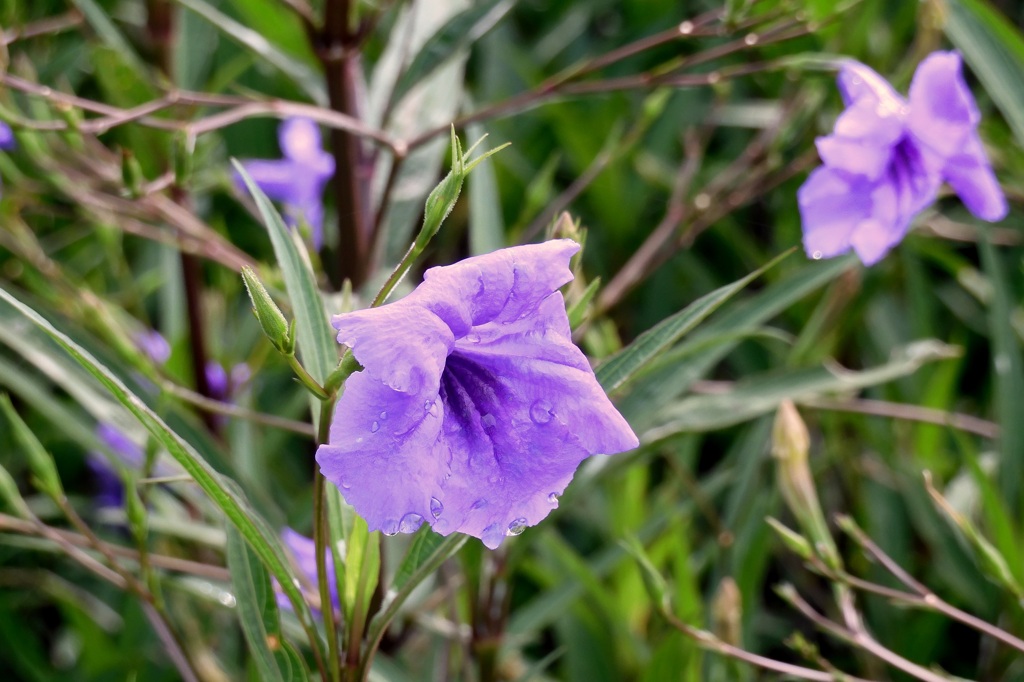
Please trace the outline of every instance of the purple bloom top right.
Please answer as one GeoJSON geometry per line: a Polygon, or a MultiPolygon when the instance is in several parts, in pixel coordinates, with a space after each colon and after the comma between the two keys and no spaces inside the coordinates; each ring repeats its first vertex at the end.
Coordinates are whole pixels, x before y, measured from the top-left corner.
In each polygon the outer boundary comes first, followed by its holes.
{"type": "Polygon", "coordinates": [[[816,141],[823,165],[813,171],[798,192],[805,251],[811,258],[831,258],[853,249],[865,265],[873,265],[905,237],[914,216],[934,201],[941,185],[946,181],[973,214],[992,223],[1006,216],[1007,204],[976,131],[980,116],[974,99],[963,78],[961,56],[956,52],[934,52],[920,63],[914,75],[907,99],[900,96],[885,79],[870,68],[851,59],[840,68],[837,84],[847,108],[837,119],[833,133],[816,141]]]}

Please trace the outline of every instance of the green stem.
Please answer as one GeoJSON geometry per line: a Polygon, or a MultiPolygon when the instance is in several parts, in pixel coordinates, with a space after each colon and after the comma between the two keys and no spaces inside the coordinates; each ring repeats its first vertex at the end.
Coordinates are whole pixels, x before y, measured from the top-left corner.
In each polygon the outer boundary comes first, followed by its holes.
{"type": "MultiPolygon", "coordinates": [[[[287,358],[289,364],[302,384],[318,398],[322,401],[328,401],[332,400],[332,396],[317,382],[299,362],[294,355],[288,355],[287,358]]],[[[326,440],[322,440],[318,442],[326,442],[326,440]]]]}
{"type": "MultiPolygon", "coordinates": [[[[328,529],[325,498],[325,479],[317,467],[314,474],[315,479],[314,496],[314,536],[318,583],[322,613],[329,650],[328,667],[331,681],[340,682],[340,658],[333,603],[331,598],[326,561],[328,538],[328,529]]],[[[335,400],[330,398],[321,402],[318,437],[318,443],[327,443],[333,408],[335,400]]]]}
{"type": "Polygon", "coordinates": [[[392,272],[371,303],[370,308],[378,307],[384,303],[397,285],[404,277],[425,248],[426,244],[420,245],[418,239],[408,249],[402,259],[392,272]]]}

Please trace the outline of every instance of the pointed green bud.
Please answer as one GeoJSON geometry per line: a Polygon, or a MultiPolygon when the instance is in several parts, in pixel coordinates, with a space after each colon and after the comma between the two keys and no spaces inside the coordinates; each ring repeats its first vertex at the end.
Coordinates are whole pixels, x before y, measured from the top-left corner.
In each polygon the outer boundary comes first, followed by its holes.
{"type": "Polygon", "coordinates": [[[196,140],[194,135],[183,130],[175,133],[173,139],[172,156],[175,184],[180,187],[186,187],[192,175],[196,140]]]}
{"type": "Polygon", "coordinates": [[[122,166],[122,181],[130,198],[140,198],[143,194],[143,188],[147,181],[141,166],[138,160],[130,150],[121,148],[122,166]]]}
{"type": "Polygon", "coordinates": [[[715,594],[712,604],[712,612],[713,632],[721,640],[734,646],[741,646],[742,608],[742,596],[735,580],[730,577],[724,577],[715,594]]]}
{"type": "Polygon", "coordinates": [[[651,600],[661,612],[671,612],[671,599],[668,586],[664,578],[655,566],[638,538],[631,536],[619,542],[636,560],[641,573],[644,586],[651,600]]]}
{"type": "Polygon", "coordinates": [[[62,499],[65,494],[53,459],[15,410],[7,394],[0,394],[0,408],[3,412],[6,419],[12,428],[14,437],[27,459],[36,485],[44,493],[55,499],[62,499]]]}
{"type": "Polygon", "coordinates": [[[772,453],[777,463],[777,481],[784,501],[797,520],[801,529],[829,567],[835,569],[840,567],[838,551],[830,534],[819,501],[808,461],[810,438],[805,424],[791,401],[785,399],[779,406],[773,430],[772,443],[772,453]]]}
{"type": "Polygon", "coordinates": [[[244,266],[241,274],[252,304],[254,313],[265,334],[277,350],[288,357],[295,353],[295,343],[294,326],[290,326],[280,309],[276,305],[258,278],[252,268],[244,266]]]}
{"type": "Polygon", "coordinates": [[[465,179],[474,167],[509,144],[507,143],[485,153],[467,164],[474,150],[486,139],[486,135],[475,143],[469,150],[464,151],[453,125],[450,131],[452,164],[451,170],[429,195],[426,201],[423,227],[417,236],[414,248],[422,250],[436,234],[457,203],[465,179]]]}
{"type": "Polygon", "coordinates": [[[62,102],[56,102],[54,108],[67,125],[67,129],[63,132],[62,136],[69,145],[74,149],[78,151],[84,150],[84,142],[80,131],[80,127],[83,119],[81,111],[77,108],[62,102]]]}
{"type": "Polygon", "coordinates": [[[813,550],[808,540],[795,531],[791,529],[772,517],[768,517],[766,521],[790,550],[805,560],[810,560],[814,554],[813,550]]]}

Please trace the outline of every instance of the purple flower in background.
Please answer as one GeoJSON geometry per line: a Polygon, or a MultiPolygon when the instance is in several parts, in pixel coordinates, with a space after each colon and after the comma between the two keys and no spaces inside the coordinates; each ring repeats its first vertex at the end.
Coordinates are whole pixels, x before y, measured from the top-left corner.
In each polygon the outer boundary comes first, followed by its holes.
{"type": "MultiPolygon", "coordinates": [[[[99,508],[122,507],[124,500],[124,489],[121,477],[107,456],[97,451],[92,451],[87,455],[86,464],[93,474],[96,485],[96,493],[94,498],[99,508]]],[[[99,440],[120,460],[128,467],[134,469],[141,469],[145,460],[145,455],[141,448],[115,427],[101,423],[95,432],[99,440]]]]}
{"type": "Polygon", "coordinates": [[[426,271],[424,282],[406,298],[386,306],[334,316],[339,342],[350,346],[365,370],[351,376],[339,401],[328,443],[320,446],[316,457],[323,473],[372,528],[390,534],[416,531],[425,522],[444,535],[457,531],[480,537],[489,549],[548,516],[582,460],[593,454],[612,454],[637,447],[638,439],[601,389],[585,356],[572,342],[564,301],[558,289],[572,279],[568,262],[579,246],[567,239],[511,248],[426,271]]]}
{"type": "MultiPolygon", "coordinates": [[[[281,533],[281,539],[294,559],[294,564],[305,579],[305,586],[303,590],[318,594],[318,579],[315,546],[314,540],[306,537],[290,528],[285,528],[281,533]]],[[[340,609],[340,603],[337,591],[337,585],[332,552],[328,550],[326,556],[326,566],[331,599],[334,609],[340,609]]],[[[291,603],[275,584],[276,597],[279,607],[291,609],[291,603]]]]}
{"type": "Polygon", "coordinates": [[[212,398],[219,400],[225,400],[229,397],[230,389],[230,383],[228,375],[223,366],[218,362],[214,360],[208,360],[205,366],[205,378],[212,398]]]}
{"type": "Polygon", "coordinates": [[[823,166],[813,171],[798,193],[806,253],[813,258],[832,257],[853,249],[866,266],[874,264],[905,237],[914,216],[935,200],[941,183],[947,182],[974,215],[991,222],[1004,218],[1008,207],[976,132],[980,114],[962,76],[960,55],[955,52],[935,52],[920,63],[905,100],[878,74],[860,62],[847,61],[839,71],[838,86],[847,108],[837,119],[833,133],[816,141],[823,166]]]}
{"type": "MultiPolygon", "coordinates": [[[[279,160],[251,160],[244,163],[244,167],[257,185],[272,199],[282,202],[288,209],[285,213],[286,222],[294,228],[298,217],[302,217],[311,227],[313,244],[318,250],[322,245],[323,212],[322,195],[324,186],[335,170],[334,158],[322,149],[320,132],[316,122],[305,118],[291,118],[281,123],[278,131],[279,143],[284,158],[279,160]]],[[[244,192],[244,184],[240,177],[235,176],[236,183],[244,192]]]]}
{"type": "Polygon", "coordinates": [[[143,353],[147,355],[152,361],[159,365],[166,363],[169,358],[171,353],[171,349],[167,341],[159,332],[150,329],[139,332],[134,336],[135,343],[143,353]]]}
{"type": "Polygon", "coordinates": [[[7,124],[0,123],[0,150],[11,150],[16,146],[13,131],[7,124]]]}

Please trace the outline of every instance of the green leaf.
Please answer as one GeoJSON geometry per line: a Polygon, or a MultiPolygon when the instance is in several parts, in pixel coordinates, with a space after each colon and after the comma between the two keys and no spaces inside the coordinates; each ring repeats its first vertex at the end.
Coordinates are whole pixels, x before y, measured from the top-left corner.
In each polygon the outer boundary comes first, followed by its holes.
{"type": "Polygon", "coordinates": [[[428,78],[441,66],[469,47],[494,27],[512,8],[516,4],[516,0],[487,0],[472,5],[467,9],[455,15],[428,39],[398,79],[391,97],[391,102],[399,102],[414,86],[428,78]]]}
{"type": "Polygon", "coordinates": [[[1021,407],[1024,403],[1024,358],[1011,323],[1014,293],[1001,256],[984,231],[979,246],[983,268],[992,286],[992,295],[988,318],[994,368],[995,404],[1000,426],[1000,452],[999,479],[1002,498],[1019,519],[1024,512],[1020,497],[1024,475],[1024,422],[1021,418],[1021,407]]]}
{"type": "MultiPolygon", "coordinates": [[[[471,255],[478,255],[492,252],[505,246],[504,225],[502,215],[500,194],[493,164],[483,164],[471,177],[467,182],[467,191],[469,203],[469,246],[471,255]]],[[[484,136],[483,126],[475,124],[467,127],[468,140],[478,140],[484,136]]]]}
{"type": "Polygon", "coordinates": [[[239,162],[233,161],[236,169],[240,174],[253,197],[270,236],[275,253],[283,275],[296,322],[298,348],[306,370],[322,385],[328,375],[338,363],[338,347],[308,260],[299,243],[285,225],[280,215],[266,195],[254,182],[239,162]]]}
{"type": "Polygon", "coordinates": [[[642,431],[650,426],[655,415],[649,405],[665,405],[689,389],[693,382],[703,376],[739,344],[744,336],[741,332],[756,330],[768,320],[852,267],[856,261],[851,257],[841,257],[822,263],[810,263],[785,279],[775,283],[701,327],[677,349],[684,361],[674,357],[671,363],[656,362],[645,371],[643,377],[634,381],[632,390],[618,405],[635,430],[642,431]],[[693,355],[687,352],[687,347],[706,347],[710,339],[719,339],[719,344],[693,355]]]}
{"type": "Polygon", "coordinates": [[[125,63],[129,65],[140,75],[148,73],[146,67],[141,59],[103,9],[93,0],[72,0],[73,3],[82,14],[87,22],[93,29],[102,41],[120,54],[125,63]]]}
{"type": "Polygon", "coordinates": [[[397,572],[395,580],[381,608],[371,621],[367,632],[368,650],[372,655],[389,625],[411,593],[446,560],[455,555],[469,537],[457,532],[447,536],[440,536],[428,528],[423,528],[418,533],[397,572]]]}
{"type": "Polygon", "coordinates": [[[849,392],[884,383],[914,373],[925,363],[958,357],[959,349],[934,340],[923,340],[897,350],[890,361],[884,365],[861,371],[854,371],[828,366],[794,370],[778,376],[757,377],[739,382],[727,393],[691,396],[661,411],[659,415],[659,424],[645,433],[641,440],[649,442],[682,432],[697,432],[718,429],[744,422],[775,410],[783,400],[787,399],[797,402],[829,394],[849,392]]]}
{"type": "Polygon", "coordinates": [[[40,328],[79,363],[125,407],[174,458],[233,524],[259,556],[278,581],[306,629],[312,646],[322,650],[321,643],[312,628],[312,618],[309,608],[296,584],[284,553],[276,536],[258,514],[239,493],[232,491],[228,480],[224,480],[196,451],[192,446],[175,432],[115,375],[80,346],[32,309],[1,287],[0,299],[6,302],[40,328]]]}
{"type": "Polygon", "coordinates": [[[271,581],[262,563],[236,530],[229,528],[227,532],[226,554],[236,601],[238,617],[251,652],[264,682],[284,682],[284,678],[276,660],[272,649],[276,649],[281,640],[280,619],[271,581]]]}
{"type": "Polygon", "coordinates": [[[238,22],[202,0],[175,0],[180,4],[204,18],[230,38],[251,51],[293,80],[312,100],[321,105],[327,104],[327,95],[322,83],[322,76],[307,65],[287,55],[273,45],[260,33],[238,22]]]}
{"type": "Polygon", "coordinates": [[[712,313],[757,277],[789,255],[789,251],[738,281],[715,290],[695,301],[681,311],[667,318],[640,336],[629,346],[600,365],[595,372],[599,382],[607,392],[611,392],[625,383],[651,360],[692,330],[712,313]]]}
{"type": "Polygon", "coordinates": [[[36,479],[37,484],[42,491],[55,499],[63,497],[63,489],[54,460],[28,426],[17,413],[8,395],[0,393],[0,409],[13,430],[13,434],[28,459],[28,463],[36,479]]]}
{"type": "Polygon", "coordinates": [[[944,29],[951,42],[958,48],[1009,124],[1020,144],[1024,144],[1024,90],[1019,86],[1024,80],[1024,42],[1019,31],[997,10],[984,0],[947,0],[948,16],[944,29]]]}

